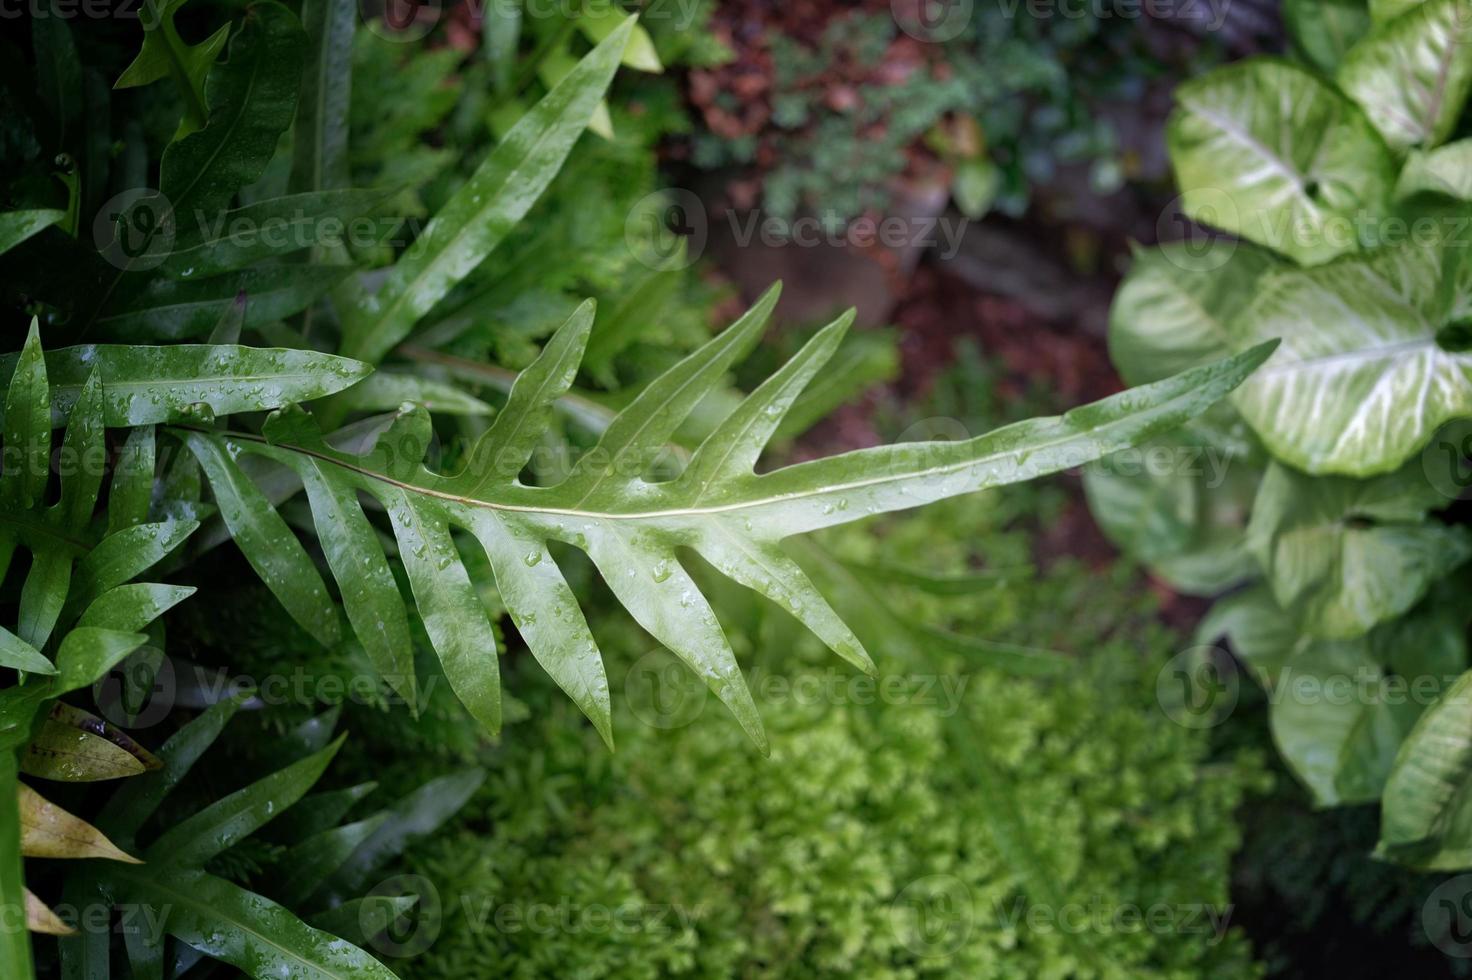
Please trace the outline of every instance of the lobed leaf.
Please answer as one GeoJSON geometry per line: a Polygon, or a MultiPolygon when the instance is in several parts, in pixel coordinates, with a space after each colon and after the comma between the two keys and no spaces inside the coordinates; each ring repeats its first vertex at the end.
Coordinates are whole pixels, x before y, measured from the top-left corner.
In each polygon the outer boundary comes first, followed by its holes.
{"type": "MultiPolygon", "coordinates": [[[[730,707],[757,745],[765,745],[760,718],[715,614],[676,554],[691,547],[729,577],[776,600],[852,664],[874,669],[858,640],[777,543],[787,536],[1080,465],[1189,421],[1234,387],[1271,353],[1271,345],[1051,418],[1023,422],[974,439],[950,443],[912,443],[861,451],[756,475],[753,466],[805,384],[820,371],[847,327],[847,316],[825,329],[715,428],[678,478],[658,483],[644,478],[676,428],[755,340],[777,297],[773,289],[730,328],[656,379],[608,424],[598,444],[554,487],[526,487],[517,478],[555,401],[570,386],[592,322],[590,307],[576,310],[514,386],[507,404],[458,474],[435,474],[421,463],[431,433],[423,411],[404,410],[368,453],[354,456],[330,447],[299,412],[280,413],[268,424],[265,439],[237,433],[185,432],[184,439],[206,460],[256,453],[290,467],[306,480],[339,486],[331,495],[319,486],[312,512],[344,594],[363,588],[351,568],[377,566],[381,551],[354,511],[357,492],[376,499],[387,511],[426,631],[456,692],[489,728],[499,722],[499,679],[494,632],[457,551],[451,528],[467,530],[488,555],[504,603],[534,655],[611,743],[607,684],[595,643],[546,543],[556,539],[586,552],[621,603],[645,629],[676,653],[730,707]]],[[[233,472],[218,489],[228,501],[240,493],[233,472]]]]}

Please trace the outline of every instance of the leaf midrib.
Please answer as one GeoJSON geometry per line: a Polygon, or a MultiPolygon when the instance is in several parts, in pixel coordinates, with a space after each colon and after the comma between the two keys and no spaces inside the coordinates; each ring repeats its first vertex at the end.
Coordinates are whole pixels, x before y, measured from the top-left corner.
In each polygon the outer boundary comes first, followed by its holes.
{"type": "MultiPolygon", "coordinates": [[[[701,507],[684,507],[632,512],[593,511],[574,508],[515,504],[463,496],[399,480],[365,467],[346,462],[316,450],[289,443],[273,443],[260,435],[228,431],[223,432],[188,426],[175,426],[184,430],[259,444],[321,460],[364,477],[396,488],[461,506],[513,513],[614,521],[627,520],[633,521],[706,516],[729,513],[902,481],[945,475],[963,469],[1015,457],[1029,457],[1089,436],[1085,433],[1071,433],[1061,437],[1019,448],[898,475],[891,474],[756,499],[701,507]]],[[[1155,407],[1162,408],[1191,396],[1187,392],[1155,407]]],[[[753,481],[759,481],[786,471],[778,470],[771,474],[753,477],[753,481]]]]}

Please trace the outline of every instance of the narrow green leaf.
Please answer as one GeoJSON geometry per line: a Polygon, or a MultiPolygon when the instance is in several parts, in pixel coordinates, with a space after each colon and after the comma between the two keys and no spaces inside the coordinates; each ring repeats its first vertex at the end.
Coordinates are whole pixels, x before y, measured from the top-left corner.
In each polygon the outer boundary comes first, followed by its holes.
{"type": "MultiPolygon", "coordinates": [[[[353,226],[400,192],[396,189],[339,189],[295,194],[258,201],[241,208],[216,215],[195,215],[195,225],[181,229],[172,251],[158,267],[165,273],[180,278],[197,279],[243,269],[260,260],[288,255],[321,245],[340,245],[356,233],[353,226]]],[[[253,290],[241,287],[253,295],[264,291],[258,286],[253,290]]]]}
{"type": "Polygon", "coordinates": [[[608,684],[599,650],[570,586],[549,554],[544,541],[526,528],[485,515],[473,523],[470,529],[485,550],[491,564],[500,596],[535,659],[590,719],[610,750],[613,746],[611,703],[608,684]]]}
{"type": "Polygon", "coordinates": [[[325,646],[333,646],[339,639],[337,612],[326,587],[306,551],[271,503],[241,472],[234,460],[211,438],[200,432],[185,432],[183,438],[207,475],[222,517],[245,557],[297,623],[325,646]]]}
{"type": "Polygon", "coordinates": [[[55,666],[33,646],[0,626],[0,666],[31,673],[50,675],[57,673],[55,666]]]}
{"type": "Polygon", "coordinates": [[[682,478],[693,488],[694,502],[698,503],[711,486],[721,481],[750,476],[761,453],[798,396],[833,355],[853,321],[854,313],[850,311],[819,332],[785,365],[759,387],[704,440],[693,456],[682,478]]]}
{"type": "MultiPolygon", "coordinates": [[[[163,346],[86,345],[47,351],[44,371],[50,378],[54,407],[52,425],[67,418],[93,368],[100,373],[103,384],[104,422],[111,427],[198,420],[196,405],[206,405],[214,416],[268,410],[325,396],[352,385],[370,373],[372,368],[360,362],[314,351],[222,345],[182,344],[163,346]]],[[[0,383],[14,383],[16,361],[13,357],[0,359],[0,383]]]]}
{"type": "Polygon", "coordinates": [[[62,614],[69,595],[75,593],[71,556],[63,550],[48,548],[36,552],[22,588],[17,616],[17,629],[21,639],[38,649],[44,648],[62,614]]]}
{"type": "Polygon", "coordinates": [[[147,519],[154,483],[156,464],[156,436],[152,425],[141,425],[131,429],[115,460],[108,502],[108,534],[144,523],[147,519]]]}
{"type": "Polygon", "coordinates": [[[382,933],[417,904],[419,896],[383,896],[373,895],[349,901],[311,917],[311,925],[359,945],[367,945],[370,940],[382,933]]]}
{"type": "Polygon", "coordinates": [[[7,252],[33,236],[64,219],[66,215],[65,211],[50,209],[35,209],[31,210],[9,211],[0,213],[0,254],[7,252]]]}
{"type": "Polygon", "coordinates": [[[661,549],[649,547],[654,542],[638,538],[639,530],[612,523],[591,526],[579,545],[584,548],[617,598],[643,628],[681,659],[729,709],[765,756],[771,751],[758,711],[729,644],[706,597],[671,553],[660,556],[661,549]]]}
{"type": "Polygon", "coordinates": [[[384,501],[424,626],[454,692],[473,716],[492,733],[498,733],[501,725],[501,701],[497,644],[486,610],[462,563],[444,519],[403,491],[388,495],[384,501]]]}
{"type": "Polygon", "coordinates": [[[270,833],[273,840],[295,843],[334,827],[356,804],[375,790],[378,783],[368,782],[341,789],[309,794],[272,823],[270,833]]]}
{"type": "Polygon", "coordinates": [[[475,446],[466,465],[464,482],[472,494],[478,485],[515,476],[525,466],[550,422],[557,401],[571,386],[588,340],[596,306],[589,300],[581,304],[556,332],[533,363],[517,377],[511,388],[505,406],[475,446]]]}
{"type": "Polygon", "coordinates": [[[290,185],[294,191],[321,191],[344,187],[348,179],[347,150],[353,39],[358,10],[353,0],[303,0],[302,22],[308,38],[308,48],[303,64],[300,102],[293,134],[293,152],[290,185]]]}
{"type": "Polygon", "coordinates": [[[282,901],[293,907],[302,903],[374,833],[390,818],[390,813],[379,813],[362,821],[322,831],[287,851],[280,862],[284,872],[274,892],[282,901]]]}
{"type": "Polygon", "coordinates": [[[128,582],[170,553],[198,527],[198,522],[191,520],[167,520],[161,522],[136,525],[108,536],[78,563],[73,580],[69,603],[79,611],[107,591],[128,582]]]}
{"type": "Polygon", "coordinates": [[[751,309],[726,330],[650,383],[611,423],[593,451],[578,461],[562,486],[581,503],[591,500],[610,477],[628,478],[640,476],[690,412],[738,358],[750,350],[780,296],[780,285],[773,285],[751,309]]]}
{"type": "Polygon", "coordinates": [[[132,583],[115,587],[102,594],[88,606],[77,623],[78,628],[97,627],[126,632],[140,631],[168,610],[196,592],[195,587],[148,583],[132,583]]]}
{"type": "Polygon", "coordinates": [[[201,871],[179,868],[163,871],[120,865],[113,873],[121,900],[170,909],[163,923],[167,932],[195,949],[257,977],[290,977],[294,980],[396,980],[394,973],[367,953],[335,937],[307,926],[281,905],[201,871]]]}
{"type": "Polygon", "coordinates": [[[586,56],[577,67],[516,124],[460,190],[440,211],[394,267],[382,290],[346,319],[344,354],[375,364],[410,334],[415,324],[456,285],[474,270],[522,218],[557,173],[608,86],[634,25],[631,18],[586,56]]]}
{"type": "Polygon", "coordinates": [[[150,845],[144,855],[148,862],[173,867],[196,867],[242,840],[300,799],[321,776],[347,736],[343,734],[325,748],[269,775],[211,804],[195,814],[171,826],[150,845]]]}
{"type": "Polygon", "coordinates": [[[470,415],[491,416],[495,411],[490,405],[452,385],[433,379],[385,370],[378,370],[340,395],[339,403],[352,411],[373,412],[397,411],[404,403],[411,403],[444,415],[470,415]]]}
{"type": "Polygon", "coordinates": [[[103,429],[102,385],[95,369],[88,377],[72,410],[58,461],[61,481],[60,499],[57,508],[61,524],[69,533],[82,534],[87,530],[96,507],[107,458],[103,429]]]}
{"type": "Polygon", "coordinates": [[[169,738],[158,753],[163,765],[158,770],[127,782],[113,795],[98,821],[98,827],[117,839],[130,842],[133,836],[217,738],[225,725],[238,710],[246,695],[242,694],[212,706],[169,738]]]}
{"type": "MultiPolygon", "coordinates": [[[[154,278],[143,287],[120,298],[96,321],[98,328],[113,336],[127,341],[180,340],[206,335],[225,315],[233,312],[242,291],[248,298],[241,325],[252,329],[293,315],[305,309],[348,276],[348,267],[300,265],[276,265],[245,269],[204,278],[172,279],[162,275],[154,278]]],[[[221,261],[231,261],[232,251],[222,250],[221,261]]]]}
{"type": "Polygon", "coordinates": [[[53,693],[59,695],[92,685],[129,654],[148,641],[145,634],[93,627],[78,627],[69,631],[59,645],[56,661],[58,675],[53,681],[53,693]]]}
{"type": "Polygon", "coordinates": [[[380,675],[411,704],[416,704],[413,649],[405,606],[375,531],[363,512],[354,489],[328,479],[322,471],[322,463],[308,459],[298,471],[307,492],[315,523],[319,530],[324,554],[338,586],[350,623],[380,675]]]}
{"type": "MultiPolygon", "coordinates": [[[[616,3],[587,3],[578,13],[578,28],[595,44],[606,39],[629,18],[616,3]]],[[[645,29],[636,23],[633,27],[622,55],[621,64],[637,70],[652,73],[663,73],[663,67],[651,37],[645,29]]]]}
{"type": "Polygon", "coordinates": [[[51,438],[50,431],[50,396],[46,365],[41,349],[37,321],[33,316],[24,347],[7,382],[3,436],[6,465],[0,475],[0,495],[11,508],[28,510],[40,502],[44,494],[49,474],[51,438]]]}
{"type": "Polygon", "coordinates": [[[368,886],[374,873],[415,841],[430,835],[461,809],[481,786],[487,776],[483,769],[471,768],[430,780],[386,810],[388,817],[332,876],[324,891],[336,894],[358,894],[368,886]]]}

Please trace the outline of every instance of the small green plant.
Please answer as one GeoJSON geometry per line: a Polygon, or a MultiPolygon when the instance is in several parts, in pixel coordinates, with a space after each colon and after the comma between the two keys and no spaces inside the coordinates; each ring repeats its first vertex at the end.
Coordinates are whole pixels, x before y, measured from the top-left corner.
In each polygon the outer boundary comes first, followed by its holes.
{"type": "Polygon", "coordinates": [[[1418,867],[1447,870],[1472,865],[1467,786],[1472,785],[1465,605],[1460,598],[1472,532],[1443,513],[1467,483],[1465,422],[1472,413],[1472,364],[1461,336],[1472,302],[1462,165],[1472,141],[1454,141],[1472,80],[1472,6],[1464,0],[1434,0],[1420,5],[1291,4],[1307,65],[1253,58],[1181,85],[1167,136],[1187,215],[1245,238],[1176,242],[1140,252],[1111,309],[1112,360],[1133,384],[1278,336],[1284,343],[1259,373],[1199,421],[1139,454],[1091,468],[1086,481],[1094,512],[1109,535],[1177,589],[1207,596],[1229,590],[1200,625],[1203,643],[1227,635],[1238,657],[1270,692],[1272,733],[1288,764],[1321,806],[1382,802],[1380,854],[1418,867]],[[1319,18],[1348,18],[1335,46],[1313,26],[1319,18]]]}
{"type": "MultiPolygon", "coordinates": [[[[606,97],[620,64],[650,72],[650,38],[618,9],[592,6],[520,29],[497,20],[489,54],[466,67],[500,93],[498,117],[458,118],[434,96],[416,113],[388,102],[365,156],[353,156],[353,63],[393,63],[381,46],[354,44],[354,3],[308,0],[300,10],[260,0],[187,44],[173,20],[197,13],[174,1],[151,7],[140,53],[119,59],[116,95],[82,61],[66,18],[36,18],[32,38],[38,92],[8,141],[0,229],[4,316],[30,333],[1,363],[7,381],[0,481],[0,542],[14,627],[0,635],[7,685],[0,689],[0,961],[5,978],[31,976],[33,948],[18,916],[27,880],[79,907],[170,910],[157,933],[91,928],[36,948],[42,970],[94,977],[182,972],[206,955],[253,976],[386,976],[365,949],[406,896],[360,895],[373,867],[460,807],[478,776],[451,772],[393,805],[391,814],[338,826],[359,794],[353,787],[304,798],[339,750],[327,721],[312,721],[280,743],[260,736],[210,748],[222,773],[248,760],[262,777],[240,789],[180,783],[236,706],[201,684],[168,713],[172,737],[156,751],[72,703],[127,660],[126,700],[146,691],[163,670],[167,616],[197,582],[218,629],[245,561],[299,628],[288,654],[315,673],[366,662],[374,702],[421,706],[420,690],[443,678],[489,739],[502,723],[502,611],[528,650],[611,744],[613,697],[580,591],[565,578],[586,553],[622,606],[728,705],[753,742],[768,739],[728,638],[687,565],[693,550],[729,579],[777,602],[853,665],[874,670],[865,648],[782,543],[803,533],[1059,471],[1162,434],[1199,415],[1248,377],[1273,347],[1266,343],[1054,418],[1024,420],[965,441],[897,443],[756,473],[758,460],[794,405],[832,404],[800,393],[838,347],[849,318],[831,324],[743,398],[724,379],[759,338],[775,289],[729,329],[698,345],[672,268],[635,271],[638,229],[611,237],[606,219],[586,251],[575,237],[584,195],[618,182],[600,151],[582,151],[585,130],[639,115],[611,109],[606,97]],[[23,867],[17,770],[38,778],[127,780],[110,800],[84,787],[62,801],[141,865],[98,854],[55,876],[23,867]],[[567,440],[577,458],[562,470],[535,459],[569,421],[596,441],[567,440]],[[464,135],[468,158],[414,152],[443,133],[464,135]],[[571,295],[586,287],[613,300],[603,319],[571,295]],[[586,171],[598,175],[594,191],[554,183],[586,171]],[[683,434],[695,452],[667,454],[667,443],[683,434]],[[113,146],[112,99],[126,119],[113,146]],[[411,185],[355,188],[353,177],[411,185]],[[672,327],[640,322],[669,308],[672,327]],[[64,428],[53,480],[53,429],[64,428]],[[150,568],[164,583],[132,582],[150,568]]],[[[650,133],[633,128],[628,159],[648,162],[650,133]]],[[[439,55],[418,77],[448,83],[451,57],[439,55]]],[[[1035,866],[1025,873],[1041,902],[1056,894],[1035,866]]],[[[224,650],[224,671],[256,654],[224,650]]]]}

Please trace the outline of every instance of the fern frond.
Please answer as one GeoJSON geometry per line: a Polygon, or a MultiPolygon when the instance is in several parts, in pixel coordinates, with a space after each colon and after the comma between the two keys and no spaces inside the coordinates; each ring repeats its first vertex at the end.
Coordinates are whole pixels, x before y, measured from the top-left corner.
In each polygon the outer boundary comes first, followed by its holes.
{"type": "MultiPolygon", "coordinates": [[[[782,538],[1080,465],[1187,421],[1232,389],[1269,354],[1266,347],[1051,418],[1028,420],[967,441],[911,443],[861,450],[757,475],[753,466],[801,390],[822,368],[852,320],[847,314],[821,331],[706,438],[678,478],[656,483],[644,478],[678,426],[758,336],[778,297],[775,286],[742,319],[654,381],[610,423],[597,445],[555,487],[528,486],[518,481],[556,402],[573,382],[594,317],[591,302],[579,307],[512,387],[507,405],[472,450],[460,473],[438,474],[422,464],[430,433],[427,413],[408,405],[367,454],[354,456],[330,448],[310,416],[296,409],[275,413],[260,436],[181,429],[220,494],[232,495],[245,478],[234,460],[241,453],[257,453],[294,469],[306,485],[317,530],[354,627],[366,645],[403,635],[406,611],[357,495],[370,495],[386,510],[420,614],[452,687],[476,717],[494,731],[501,721],[497,655],[492,625],[460,558],[451,529],[467,531],[489,558],[503,602],[534,656],[612,745],[608,683],[599,652],[579,605],[548,549],[548,541],[562,541],[587,553],[624,608],[701,677],[765,752],[766,742],[758,712],[714,612],[676,553],[691,547],[725,575],[779,603],[850,663],[872,673],[874,665],[858,639],[780,546],[782,538]]],[[[269,561],[249,527],[275,517],[265,497],[256,497],[250,515],[237,520],[239,542],[257,568],[269,561]]],[[[298,582],[283,596],[281,576],[265,577],[291,610],[326,589],[298,582]]]]}

